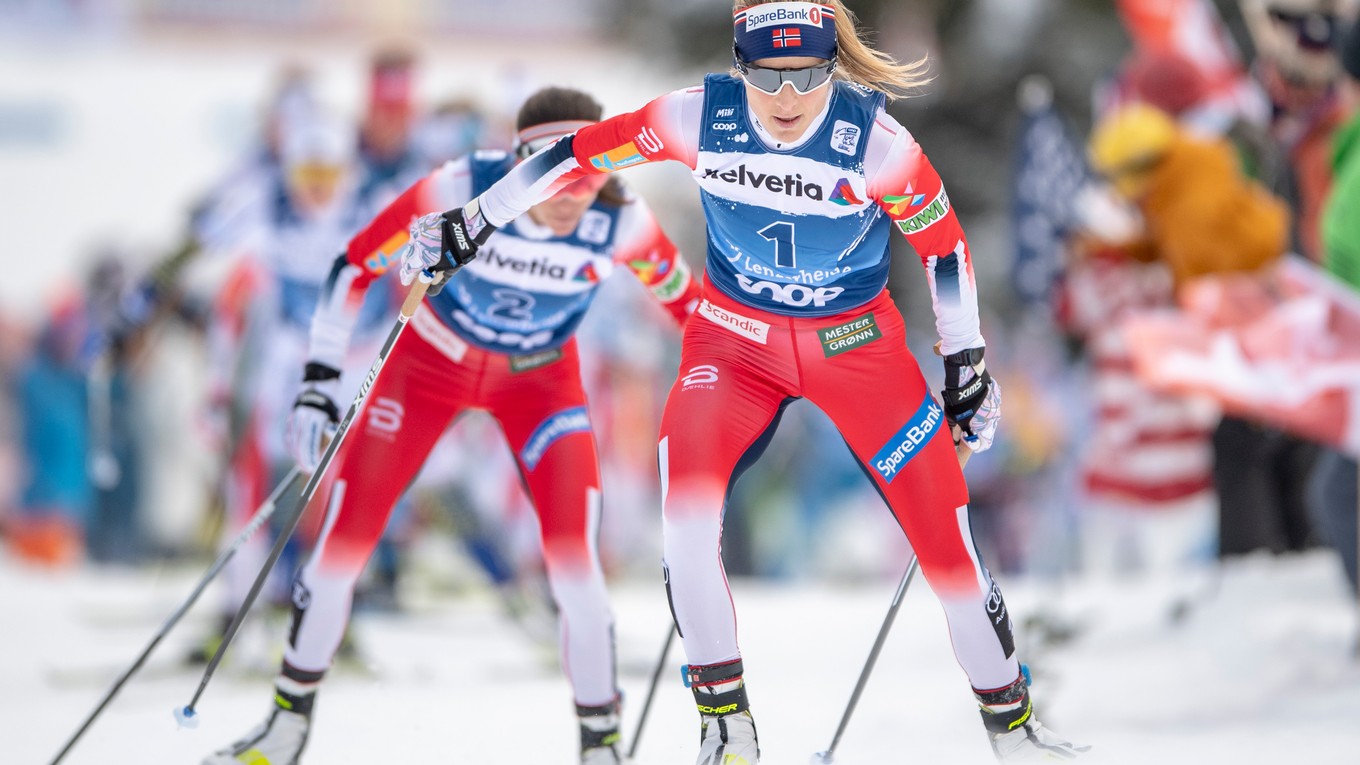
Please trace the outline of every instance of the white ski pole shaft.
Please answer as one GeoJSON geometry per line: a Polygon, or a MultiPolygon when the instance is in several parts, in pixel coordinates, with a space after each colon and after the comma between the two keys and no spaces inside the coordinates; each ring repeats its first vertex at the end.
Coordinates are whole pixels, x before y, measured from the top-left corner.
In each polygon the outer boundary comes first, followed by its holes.
{"type": "Polygon", "coordinates": [[[275,488],[258,509],[248,523],[231,543],[222,550],[188,597],[166,621],[130,667],[119,676],[98,704],[50,763],[56,765],[66,756],[126,683],[142,666],[162,640],[176,625],[241,547],[272,517],[279,499],[301,474],[295,466],[275,488]]]}
{"type": "Polygon", "coordinates": [[[182,724],[195,724],[196,706],[248,612],[254,603],[297,526],[304,511],[314,494],[375,382],[393,348],[423,299],[431,282],[418,278],[412,285],[402,306],[400,314],[369,370],[355,397],[304,488],[294,511],[281,530],[266,560],[224,634],[221,642],[208,664],[198,687],[189,704],[175,710],[177,720],[182,724]]]}

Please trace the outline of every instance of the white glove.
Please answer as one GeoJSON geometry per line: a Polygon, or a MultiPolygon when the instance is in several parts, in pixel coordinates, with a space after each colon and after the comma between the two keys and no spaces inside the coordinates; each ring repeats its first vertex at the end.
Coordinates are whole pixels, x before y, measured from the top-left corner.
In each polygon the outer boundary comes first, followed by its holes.
{"type": "Polygon", "coordinates": [[[339,388],[338,372],[336,377],[307,381],[294,403],[286,431],[286,440],[289,450],[301,471],[309,474],[315,471],[329,439],[334,433],[339,420],[339,412],[334,400],[339,388]]]}
{"type": "Polygon", "coordinates": [[[399,251],[401,262],[399,276],[402,285],[409,286],[422,271],[432,270],[443,261],[441,228],[444,221],[442,212],[429,214],[416,219],[410,227],[408,240],[399,251]]]}

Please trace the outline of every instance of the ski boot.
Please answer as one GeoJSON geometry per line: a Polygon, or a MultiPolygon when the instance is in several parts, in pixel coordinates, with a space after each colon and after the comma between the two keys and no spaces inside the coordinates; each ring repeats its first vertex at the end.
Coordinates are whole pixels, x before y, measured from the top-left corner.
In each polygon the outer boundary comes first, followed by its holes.
{"type": "Polygon", "coordinates": [[[576,710],[580,725],[581,759],[582,765],[629,765],[632,761],[626,757],[621,745],[619,701],[615,701],[602,706],[589,706],[577,705],[576,710]]]}
{"type": "Polygon", "coordinates": [[[292,693],[288,689],[298,690],[297,683],[282,677],[277,680],[273,707],[268,718],[244,737],[203,760],[203,765],[298,765],[309,736],[312,711],[315,699],[315,685],[302,693],[292,693]]]}
{"type": "Polygon", "coordinates": [[[998,761],[1002,763],[1055,762],[1072,760],[1089,750],[1090,746],[1077,746],[1055,734],[1040,723],[1034,714],[1026,680],[1022,675],[1013,683],[1000,689],[985,691],[974,690],[993,751],[998,761]]]}
{"type": "Polygon", "coordinates": [[[719,664],[687,667],[686,675],[701,716],[701,739],[697,765],[757,765],[759,758],[758,739],[742,679],[743,665],[740,659],[719,664]]]}

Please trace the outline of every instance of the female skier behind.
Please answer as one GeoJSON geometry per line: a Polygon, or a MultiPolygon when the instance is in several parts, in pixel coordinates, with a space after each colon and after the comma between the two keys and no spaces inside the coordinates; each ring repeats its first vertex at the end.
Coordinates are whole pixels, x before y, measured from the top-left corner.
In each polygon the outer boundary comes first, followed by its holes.
{"type": "MultiPolygon", "coordinates": [[[[357,578],[378,542],[393,507],[448,424],[468,409],[486,409],[502,428],[540,518],[545,565],[552,594],[560,610],[562,662],[574,691],[583,765],[616,765],[627,761],[621,752],[612,621],[595,537],[600,521],[600,471],[572,336],[600,283],[621,264],[634,272],[678,322],[683,322],[697,302],[698,288],[682,258],[642,202],[602,174],[560,188],[485,243],[485,256],[456,275],[437,295],[428,297],[394,348],[313,500],[325,508],[323,531],[312,556],[295,581],[293,622],[269,718],[245,737],[206,759],[203,765],[296,765],[308,739],[316,692],[340,644],[357,578]]],[[[365,289],[398,260],[410,220],[426,212],[467,203],[539,147],[599,120],[602,107],[580,91],[552,88],[533,94],[518,113],[518,152],[481,152],[447,164],[407,190],[356,236],[335,263],[313,324],[310,359],[289,429],[298,464],[311,471],[319,461],[325,434],[339,419],[334,392],[357,306],[365,289]]]]}

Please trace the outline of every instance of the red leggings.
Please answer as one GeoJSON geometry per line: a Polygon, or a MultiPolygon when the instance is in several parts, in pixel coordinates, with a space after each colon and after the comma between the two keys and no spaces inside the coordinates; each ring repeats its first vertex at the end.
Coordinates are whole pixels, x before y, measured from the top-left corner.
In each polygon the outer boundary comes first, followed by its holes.
{"type": "Polygon", "coordinates": [[[786,402],[806,397],[830,417],[888,505],[918,555],[923,573],[945,607],[956,655],[976,688],[997,688],[1014,681],[1018,673],[1008,620],[1000,595],[978,557],[968,523],[968,494],[943,414],[931,397],[915,359],[906,348],[903,321],[886,291],[865,306],[830,318],[793,318],[764,312],[735,302],[707,284],[704,302],[686,328],[678,380],[671,390],[663,418],[659,454],[663,484],[665,562],[673,609],[691,664],[712,664],[738,658],[735,612],[719,553],[722,521],[731,485],[763,449],[786,402]]]}
{"type": "Polygon", "coordinates": [[[398,341],[312,502],[324,508],[321,536],[312,557],[300,574],[293,594],[298,611],[285,661],[294,672],[320,675],[331,663],[348,619],[355,582],[382,535],[394,504],[416,475],[444,429],[464,410],[487,410],[502,428],[539,517],[547,578],[561,612],[562,659],[579,705],[604,705],[616,697],[611,617],[596,543],[600,509],[598,457],[586,410],[574,340],[556,351],[520,358],[484,351],[465,343],[422,307],[398,341]]]}

